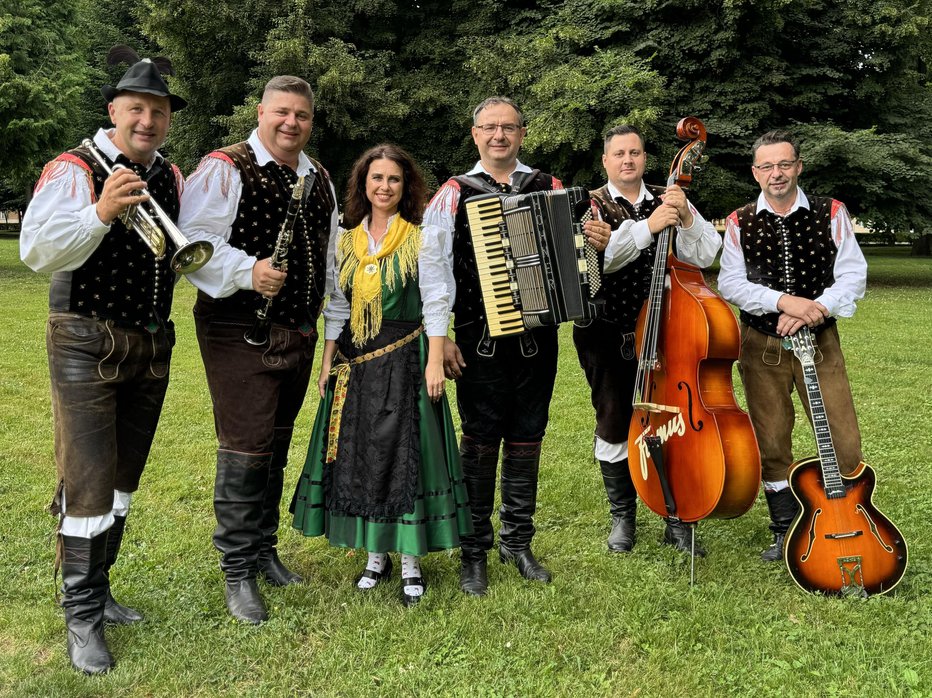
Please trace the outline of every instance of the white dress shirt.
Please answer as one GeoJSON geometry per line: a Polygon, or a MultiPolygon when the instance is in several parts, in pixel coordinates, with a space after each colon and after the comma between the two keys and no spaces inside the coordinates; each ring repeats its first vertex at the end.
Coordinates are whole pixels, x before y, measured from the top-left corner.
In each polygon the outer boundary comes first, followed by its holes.
{"type": "MultiPolygon", "coordinates": [[[[188,180],[181,202],[178,226],[190,241],[207,240],[215,247],[211,260],[199,270],[186,276],[195,286],[214,298],[227,297],[239,290],[253,290],[252,269],[258,259],[229,244],[242,190],[242,179],[237,167],[220,158],[205,157],[188,180]]],[[[334,287],[334,259],[336,239],[338,234],[338,211],[336,205],[331,216],[324,295],[329,295],[334,287]]],[[[261,167],[274,160],[254,129],[247,141],[254,151],[257,163],[261,167]]],[[[317,170],[309,158],[301,152],[296,173],[300,176],[317,170]]],[[[336,194],[331,181],[331,191],[336,202],[336,194]]]]}
{"type": "MultiPolygon", "coordinates": [[[[72,162],[62,160],[47,164],[22,221],[20,240],[20,253],[22,261],[36,272],[72,271],[79,268],[89,259],[112,226],[101,222],[96,210],[96,198],[88,170],[72,162]]],[[[112,162],[122,153],[110,140],[116,129],[99,129],[93,139],[96,147],[112,162]]],[[[175,169],[176,181],[179,193],[183,190],[184,181],[175,169]]],[[[157,160],[163,159],[159,153],[155,153],[146,168],[150,170],[157,160]]]]}
{"type": "MultiPolygon", "coordinates": [[[[814,300],[824,305],[832,316],[851,317],[856,309],[856,301],[863,298],[866,288],[867,264],[855,237],[851,220],[844,205],[839,205],[831,220],[831,235],[837,250],[833,267],[834,283],[814,300]]],[[[752,315],[759,315],[778,312],[777,304],[783,292],[748,281],[746,264],[740,240],[741,232],[734,214],[728,218],[718,280],[719,291],[726,300],[752,315]]],[[[801,188],[797,188],[796,199],[788,215],[800,208],[810,209],[809,202],[801,188]]],[[[766,210],[775,213],[762,192],[758,197],[756,212],[766,210]]]]}
{"type": "MultiPolygon", "coordinates": [[[[691,204],[686,202],[693,217],[693,224],[688,228],[678,227],[675,247],[677,258],[702,268],[711,265],[722,245],[722,239],[711,223],[705,220],[691,204]]],[[[650,230],[646,219],[639,221],[625,220],[612,232],[605,251],[603,268],[605,273],[613,273],[637,259],[642,251],[650,246],[654,237],[650,230]]],[[[642,181],[638,197],[629,203],[636,206],[655,198],[642,181]]],[[[610,181],[606,187],[613,199],[624,196],[610,181]]]]}
{"type": "MultiPolygon", "coordinates": [[[[339,284],[335,283],[334,288],[323,314],[325,319],[325,340],[337,340],[351,312],[350,304],[339,284]]],[[[423,233],[418,263],[418,281],[422,304],[433,303],[435,307],[442,307],[446,309],[446,284],[439,280],[435,270],[426,266],[423,260],[424,238],[423,233]],[[442,298],[437,297],[442,294],[442,298]]],[[[425,331],[428,336],[446,336],[449,313],[445,310],[442,314],[431,319],[424,318],[425,331]]],[[[386,236],[382,237],[376,244],[369,231],[369,217],[365,217],[362,224],[368,238],[368,253],[374,256],[381,248],[386,236]]],[[[397,214],[389,219],[387,229],[390,228],[397,214]]],[[[336,259],[336,269],[339,270],[341,259],[336,259]]],[[[341,229],[341,234],[345,231],[341,229]]]]}
{"type": "MultiPolygon", "coordinates": [[[[431,332],[442,326],[447,328],[455,297],[455,280],[453,272],[453,242],[455,223],[460,197],[460,189],[448,181],[435,194],[425,212],[422,228],[422,247],[419,259],[424,319],[429,336],[437,336],[431,332]],[[429,287],[425,295],[425,280],[429,287]]],[[[509,182],[513,182],[515,174],[533,172],[531,168],[517,160],[515,169],[509,176],[509,182]]],[[[479,161],[466,175],[474,175],[484,173],[492,176],[479,161]]],[[[440,334],[446,335],[446,329],[440,334]]]]}

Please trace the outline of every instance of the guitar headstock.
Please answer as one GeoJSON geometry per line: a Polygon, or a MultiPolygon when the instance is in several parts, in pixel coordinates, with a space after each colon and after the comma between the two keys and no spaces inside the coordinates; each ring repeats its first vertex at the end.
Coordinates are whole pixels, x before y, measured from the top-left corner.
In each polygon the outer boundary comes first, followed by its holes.
{"type": "Polygon", "coordinates": [[[811,334],[808,327],[804,326],[792,336],[785,337],[782,341],[783,349],[791,350],[800,362],[805,365],[814,363],[816,349],[811,334]]]}

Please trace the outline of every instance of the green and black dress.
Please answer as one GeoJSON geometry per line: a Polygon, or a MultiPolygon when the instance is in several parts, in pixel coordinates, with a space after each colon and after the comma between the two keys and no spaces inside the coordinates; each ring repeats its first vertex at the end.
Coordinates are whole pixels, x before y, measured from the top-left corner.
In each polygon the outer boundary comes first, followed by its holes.
{"type": "MultiPolygon", "coordinates": [[[[374,553],[398,552],[418,556],[434,551],[459,547],[461,535],[472,532],[468,503],[450,411],[445,395],[438,403],[429,399],[424,379],[429,343],[422,331],[421,298],[416,271],[413,278],[404,279],[396,256],[382,259],[382,322],[377,336],[359,348],[352,342],[349,318],[337,342],[338,351],[325,396],[320,401],[303,472],[298,482],[292,506],[293,526],[308,536],[326,535],[332,546],[364,549],[374,553]],[[333,411],[336,393],[338,410],[333,411]]],[[[350,302],[352,298],[351,278],[341,290],[350,302]]]]}

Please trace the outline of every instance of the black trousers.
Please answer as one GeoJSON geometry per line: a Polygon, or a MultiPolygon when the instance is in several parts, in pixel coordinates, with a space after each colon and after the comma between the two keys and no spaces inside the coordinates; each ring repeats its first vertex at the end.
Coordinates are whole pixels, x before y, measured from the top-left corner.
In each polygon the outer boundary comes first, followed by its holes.
{"type": "Polygon", "coordinates": [[[557,368],[558,340],[556,327],[539,328],[530,332],[524,337],[510,337],[493,340],[491,348],[483,340],[485,324],[473,323],[455,329],[455,340],[463,355],[466,366],[457,382],[457,403],[464,435],[483,443],[496,443],[502,440],[514,442],[540,442],[545,434],[557,368]]]}

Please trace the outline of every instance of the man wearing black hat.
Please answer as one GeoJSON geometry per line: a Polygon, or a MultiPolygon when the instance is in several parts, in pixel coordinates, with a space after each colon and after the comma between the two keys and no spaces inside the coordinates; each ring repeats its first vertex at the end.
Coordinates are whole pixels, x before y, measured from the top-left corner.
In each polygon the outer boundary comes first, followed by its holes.
{"type": "MultiPolygon", "coordinates": [[[[133,64],[115,87],[102,87],[113,129],[97,131],[92,144],[115,170],[110,176],[85,145],[68,151],[46,165],[25,216],[20,239],[21,259],[35,271],[52,272],[47,336],[58,480],[50,511],[59,518],[59,554],[69,655],[74,667],[90,674],[105,673],[115,664],[104,637],[104,623],[129,624],[143,619],[141,614],[114,601],[108,575],[118,555],[131,498],[138,485],[151,446],[168,382],[174,330],[169,318],[174,282],[169,253],[158,260],[141,236],[128,228],[120,215],[151,197],[172,217],[176,219],[183,180],[179,170],[156,151],[167,135],[172,113],[186,106],[184,99],[171,94],[155,62],[140,59],[126,47],[116,47],[107,58],[112,64],[128,58],[133,64]]],[[[162,70],[171,66],[162,58],[162,70]]]]}
{"type": "Polygon", "coordinates": [[[225,600],[232,617],[258,625],[269,617],[256,582],[260,574],[273,587],[301,583],[301,577],[284,566],[277,553],[277,535],[285,470],[294,423],[308,389],[317,337],[316,324],[324,298],[333,287],[333,259],[338,217],[335,192],[325,169],[303,152],[312,130],[314,97],[309,83],[295,76],[276,76],[266,84],[258,110],[258,125],[247,140],[208,154],[191,177],[182,202],[179,225],[190,239],[211,242],[216,252],[208,264],[187,278],[200,289],[194,311],[199,343],[213,405],[218,444],[214,501],[217,524],[213,538],[225,577],[225,600]],[[304,176],[304,192],[296,206],[289,235],[281,234],[298,176],[304,176]],[[261,307],[270,323],[262,338],[251,332],[261,307]],[[287,271],[277,269],[270,262],[274,255],[287,259],[287,271]]]}

